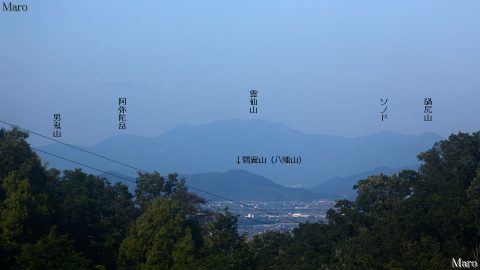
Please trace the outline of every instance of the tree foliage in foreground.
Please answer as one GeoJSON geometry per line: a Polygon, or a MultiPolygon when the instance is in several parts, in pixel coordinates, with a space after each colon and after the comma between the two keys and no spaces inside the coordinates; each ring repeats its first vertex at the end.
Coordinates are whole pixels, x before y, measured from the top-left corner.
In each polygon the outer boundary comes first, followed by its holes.
{"type": "Polygon", "coordinates": [[[480,132],[471,134],[459,133],[435,144],[432,149],[417,155],[422,164],[418,171],[406,170],[392,176],[374,175],[361,180],[354,186],[358,195],[355,200],[338,200],[333,209],[328,210],[326,223],[302,223],[290,233],[266,232],[250,239],[238,234],[237,217],[227,210],[214,213],[202,210],[203,199],[188,191],[183,180],[177,174],[139,173],[134,197],[124,184],[111,184],[106,179],[85,173],[79,169],[62,171],[46,168],[26,142],[27,134],[16,129],[8,130],[0,129],[0,269],[257,269],[444,269],[450,267],[452,258],[480,261],[480,132]]]}

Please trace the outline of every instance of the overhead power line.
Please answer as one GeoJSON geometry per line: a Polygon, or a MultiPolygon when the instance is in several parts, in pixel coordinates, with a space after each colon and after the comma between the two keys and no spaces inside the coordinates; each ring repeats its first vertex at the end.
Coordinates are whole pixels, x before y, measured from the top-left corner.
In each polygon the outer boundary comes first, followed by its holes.
{"type": "MultiPolygon", "coordinates": [[[[63,160],[82,166],[102,173],[105,174],[119,178],[132,183],[136,183],[137,182],[131,180],[131,179],[110,173],[93,167],[73,160],[59,156],[55,154],[44,151],[34,147],[30,147],[34,150],[45,154],[50,155],[63,160]]],[[[253,218],[248,218],[262,224],[268,225],[272,224],[253,218]]],[[[211,205],[206,206],[220,211],[221,211],[225,210],[211,205]]]]}
{"type": "MultiPolygon", "coordinates": [[[[109,161],[135,170],[141,172],[145,173],[150,174],[150,172],[110,158],[81,148],[44,135],[19,126],[2,120],[0,122],[8,125],[14,128],[18,128],[27,132],[60,144],[74,149],[109,161]]],[[[295,220],[288,217],[283,217],[279,214],[249,205],[229,198],[224,196],[220,195],[195,187],[185,184],[187,188],[195,190],[236,204],[254,209],[256,211],[261,212],[278,217],[282,219],[288,220],[295,223],[300,223],[295,220]]],[[[117,175],[111,173],[82,163],[77,161],[66,158],[37,148],[31,147],[34,150],[78,165],[100,172],[104,174],[116,177],[136,184],[136,182],[124,177],[117,175]]]]}

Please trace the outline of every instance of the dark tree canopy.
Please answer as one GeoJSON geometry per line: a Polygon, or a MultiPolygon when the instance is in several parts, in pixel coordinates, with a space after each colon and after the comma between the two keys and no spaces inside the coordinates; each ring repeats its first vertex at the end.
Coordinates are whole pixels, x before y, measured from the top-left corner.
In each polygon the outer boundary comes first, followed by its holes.
{"type": "Polygon", "coordinates": [[[226,209],[213,213],[203,209],[204,200],[189,191],[184,180],[174,173],[163,176],[157,172],[149,173],[139,172],[134,197],[122,183],[112,184],[103,178],[86,173],[80,169],[60,171],[47,168],[27,143],[28,134],[17,129],[8,130],[0,129],[0,269],[206,269],[445,269],[450,267],[452,257],[480,262],[480,132],[471,134],[459,133],[437,143],[429,150],[417,155],[422,164],[418,171],[406,170],[394,175],[373,175],[359,181],[353,188],[358,192],[355,200],[338,200],[328,212],[324,223],[303,223],[290,233],[268,232],[254,236],[252,240],[238,234],[238,217],[226,209]]]}

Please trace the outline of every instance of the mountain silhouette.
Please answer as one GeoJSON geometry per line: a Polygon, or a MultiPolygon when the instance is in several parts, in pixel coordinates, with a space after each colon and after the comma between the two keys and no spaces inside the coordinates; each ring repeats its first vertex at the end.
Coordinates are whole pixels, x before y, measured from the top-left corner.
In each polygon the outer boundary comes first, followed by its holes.
{"type": "MultiPolygon", "coordinates": [[[[314,135],[306,134],[283,125],[263,120],[225,120],[195,126],[181,125],[157,137],[143,137],[128,135],[118,135],[83,149],[97,153],[147,171],[156,170],[163,174],[174,172],[185,175],[241,169],[273,179],[278,185],[312,187],[336,176],[343,177],[367,171],[379,167],[397,168],[418,164],[417,154],[432,147],[434,143],[442,138],[434,133],[425,133],[418,136],[397,134],[392,132],[380,132],[365,136],[350,138],[326,135],[314,135]],[[302,164],[271,164],[271,156],[288,156],[302,157],[302,164]],[[242,156],[264,156],[268,164],[237,164],[238,159],[242,160],[242,156]]],[[[71,149],[59,144],[51,144],[40,149],[108,171],[114,171],[128,175],[136,175],[135,170],[71,149]]],[[[51,166],[61,169],[79,167],[77,165],[39,153],[51,166]]]]}
{"type": "Polygon", "coordinates": [[[316,186],[308,190],[323,195],[327,194],[325,198],[332,198],[337,199],[341,198],[350,199],[354,199],[356,196],[356,192],[352,187],[360,180],[366,179],[368,176],[381,174],[390,175],[400,172],[401,170],[408,169],[416,170],[418,166],[413,165],[400,168],[396,168],[380,167],[364,172],[348,176],[342,177],[335,177],[316,186]]]}
{"type": "MultiPolygon", "coordinates": [[[[231,170],[223,173],[215,172],[186,175],[180,177],[185,179],[190,192],[195,193],[208,200],[217,201],[225,201],[222,197],[239,201],[311,201],[316,199],[331,198],[335,196],[331,194],[324,194],[318,191],[314,192],[305,189],[299,188],[286,187],[275,183],[271,180],[259,175],[253,174],[244,170],[231,170]],[[219,196],[211,195],[214,194],[219,196]]],[[[109,171],[109,172],[98,175],[107,179],[112,183],[121,182],[129,187],[130,192],[134,193],[135,187],[135,177],[128,176],[117,172],[109,171]]]]}

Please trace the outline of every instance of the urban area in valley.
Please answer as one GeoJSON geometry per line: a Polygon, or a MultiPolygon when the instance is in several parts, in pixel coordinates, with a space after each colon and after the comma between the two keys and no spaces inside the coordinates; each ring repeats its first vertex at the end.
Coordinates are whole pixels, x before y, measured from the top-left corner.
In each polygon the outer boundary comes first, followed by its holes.
{"type": "Polygon", "coordinates": [[[238,216],[238,229],[240,234],[247,234],[250,238],[254,235],[268,231],[278,231],[283,232],[290,231],[297,227],[298,223],[324,221],[328,210],[334,206],[334,200],[325,200],[327,199],[308,202],[296,201],[276,201],[272,202],[262,201],[244,201],[240,202],[224,201],[210,201],[206,204],[206,208],[213,211],[220,209],[228,208],[232,212],[238,216]]]}

